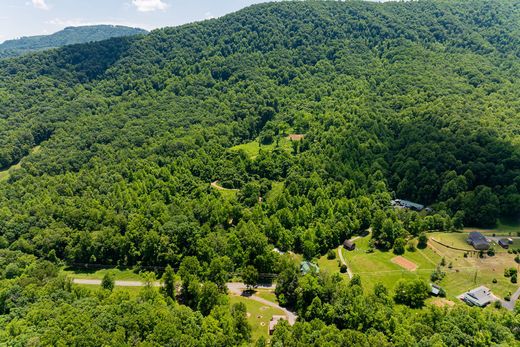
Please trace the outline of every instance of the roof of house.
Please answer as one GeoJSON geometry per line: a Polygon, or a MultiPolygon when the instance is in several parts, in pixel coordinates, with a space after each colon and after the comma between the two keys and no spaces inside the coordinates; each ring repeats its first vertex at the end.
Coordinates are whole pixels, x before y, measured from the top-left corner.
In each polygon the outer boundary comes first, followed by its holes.
{"type": "Polygon", "coordinates": [[[468,240],[470,240],[471,241],[473,245],[480,244],[489,244],[489,243],[486,238],[482,233],[475,231],[473,231],[469,233],[468,240]]]}
{"type": "Polygon", "coordinates": [[[345,240],[343,244],[343,245],[347,247],[351,247],[352,246],[356,244],[353,241],[349,240],[345,240]]]}
{"type": "Polygon", "coordinates": [[[424,209],[424,205],[412,202],[413,201],[404,200],[400,199],[396,199],[392,201],[393,206],[394,205],[398,205],[407,208],[412,208],[420,211],[420,210],[424,209]]]}
{"type": "Polygon", "coordinates": [[[432,294],[437,295],[440,293],[441,289],[441,287],[435,284],[431,283],[430,282],[431,292],[432,294]]]}
{"type": "Polygon", "coordinates": [[[304,274],[306,274],[310,272],[319,273],[319,269],[318,265],[308,261],[302,261],[300,265],[300,271],[304,274]]]}
{"type": "Polygon", "coordinates": [[[480,286],[480,287],[474,289],[464,294],[465,299],[470,301],[472,303],[479,306],[485,306],[491,302],[492,301],[491,290],[484,286],[480,286]]]}

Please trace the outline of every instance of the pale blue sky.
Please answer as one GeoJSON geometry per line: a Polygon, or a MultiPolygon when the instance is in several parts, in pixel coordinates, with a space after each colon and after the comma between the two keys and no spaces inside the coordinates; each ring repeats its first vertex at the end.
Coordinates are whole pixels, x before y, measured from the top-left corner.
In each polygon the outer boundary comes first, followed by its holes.
{"type": "Polygon", "coordinates": [[[72,26],[96,24],[115,24],[139,27],[149,30],[156,28],[168,26],[174,26],[186,23],[224,15],[255,3],[266,2],[262,0],[0,0],[0,42],[17,37],[52,33],[62,29],[67,26],[72,26]]]}

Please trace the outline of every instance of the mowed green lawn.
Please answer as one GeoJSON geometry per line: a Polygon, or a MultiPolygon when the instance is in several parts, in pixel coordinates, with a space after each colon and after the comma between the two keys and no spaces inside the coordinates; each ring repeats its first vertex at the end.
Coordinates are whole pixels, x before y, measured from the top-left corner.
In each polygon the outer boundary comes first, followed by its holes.
{"type": "MultiPolygon", "coordinates": [[[[456,297],[464,292],[479,286],[483,285],[491,289],[494,294],[502,298],[517,289],[519,285],[511,283],[509,279],[503,276],[504,269],[512,267],[517,268],[517,265],[514,260],[515,254],[509,254],[497,245],[495,248],[498,252],[495,256],[480,258],[476,253],[469,253],[467,257],[463,257],[465,252],[448,248],[430,241],[430,245],[440,257],[445,257],[447,265],[451,263],[453,268],[445,267],[446,276],[440,283],[442,287],[446,290],[448,298],[456,297]],[[497,279],[497,283],[493,283],[493,279],[497,279]]],[[[453,246],[464,246],[464,250],[472,248],[464,242],[467,235],[460,233],[432,233],[427,236],[442,241],[448,245],[453,246]]]]}
{"type": "MultiPolygon", "coordinates": [[[[137,298],[142,290],[143,290],[143,287],[120,287],[116,286],[113,291],[115,293],[124,293],[128,294],[130,298],[137,298]]],[[[93,292],[99,291],[102,290],[100,285],[82,284],[73,284],[78,287],[85,288],[93,292]]]]}
{"type": "Polygon", "coordinates": [[[400,279],[408,279],[421,278],[428,281],[432,272],[441,259],[438,255],[428,248],[411,252],[406,251],[402,256],[406,259],[416,264],[418,268],[414,271],[409,271],[396,264],[390,260],[397,256],[391,252],[384,252],[376,250],[372,253],[367,253],[369,237],[366,237],[356,240],[356,249],[353,251],[348,251],[342,248],[343,255],[352,272],[360,275],[364,287],[371,290],[376,283],[381,283],[391,290],[394,288],[396,282],[400,279]]]}
{"type": "MultiPolygon", "coordinates": [[[[273,315],[285,315],[283,311],[263,304],[245,297],[233,295],[230,295],[229,298],[230,304],[242,302],[246,305],[248,314],[248,321],[252,328],[252,337],[253,343],[257,341],[260,336],[265,336],[263,337],[269,338],[268,330],[269,322],[273,315]]],[[[258,295],[263,297],[265,295],[258,295]]]]}
{"type": "MultiPolygon", "coordinates": [[[[450,233],[443,233],[438,232],[434,233],[430,233],[430,237],[444,244],[449,246],[454,247],[465,250],[474,251],[473,247],[467,243],[468,232],[464,232],[460,233],[456,232],[450,233]]],[[[492,246],[497,253],[507,253],[508,250],[503,248],[493,241],[492,246]]],[[[520,249],[520,240],[514,238],[513,243],[510,247],[512,249],[520,249]]],[[[506,234],[502,235],[498,233],[486,232],[481,232],[486,236],[491,237],[494,233],[497,237],[504,236],[505,239],[509,235],[506,234]]],[[[516,237],[516,235],[513,236],[516,237]]]]}
{"type": "Polygon", "coordinates": [[[115,268],[112,269],[90,270],[80,270],[76,269],[74,270],[68,269],[64,270],[64,273],[71,278],[84,279],[97,279],[101,280],[107,273],[111,274],[115,280],[138,281],[144,281],[141,275],[129,269],[125,270],[122,270],[115,268]]]}
{"type": "MultiPolygon", "coordinates": [[[[240,150],[244,151],[249,158],[254,159],[259,155],[260,151],[271,152],[276,148],[276,140],[272,143],[268,145],[264,145],[260,144],[258,140],[243,144],[229,148],[234,151],[238,151],[240,150]]],[[[286,138],[280,138],[278,144],[278,146],[283,149],[290,152],[292,149],[291,141],[286,138]]]]}

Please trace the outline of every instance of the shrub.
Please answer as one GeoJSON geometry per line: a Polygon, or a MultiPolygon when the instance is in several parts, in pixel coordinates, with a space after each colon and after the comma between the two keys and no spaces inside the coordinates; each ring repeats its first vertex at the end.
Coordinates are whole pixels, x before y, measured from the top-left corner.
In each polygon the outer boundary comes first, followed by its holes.
{"type": "Polygon", "coordinates": [[[446,265],[446,261],[444,257],[441,259],[440,266],[445,266],[446,265]]]}
{"type": "Polygon", "coordinates": [[[428,239],[426,235],[427,234],[421,233],[418,238],[418,241],[417,248],[422,249],[423,249],[427,247],[427,245],[428,239]]]}
{"type": "Polygon", "coordinates": [[[520,264],[520,256],[517,255],[515,258],[515,262],[520,264]]]}
{"type": "Polygon", "coordinates": [[[495,277],[492,281],[492,283],[496,284],[498,282],[496,278],[495,277]]]}
{"type": "Polygon", "coordinates": [[[489,256],[493,256],[495,255],[495,251],[494,248],[489,248],[487,252],[488,257],[489,256]]]}
{"type": "Polygon", "coordinates": [[[397,238],[394,243],[393,252],[394,254],[399,255],[400,255],[404,254],[405,250],[405,246],[406,242],[403,238],[397,238]]]}
{"type": "Polygon", "coordinates": [[[466,252],[463,254],[464,258],[467,258],[468,257],[468,253],[466,252]]]}
{"type": "Polygon", "coordinates": [[[347,271],[347,266],[344,264],[342,264],[340,268],[340,272],[342,273],[346,273],[347,271]]]}
{"type": "Polygon", "coordinates": [[[446,274],[442,271],[440,266],[436,266],[438,267],[431,273],[430,278],[432,282],[435,282],[440,281],[444,278],[446,274]]]}
{"type": "Polygon", "coordinates": [[[329,250],[327,253],[327,258],[328,260],[332,260],[336,258],[336,254],[334,250],[329,250]]]}
{"type": "Polygon", "coordinates": [[[504,276],[507,277],[512,277],[514,274],[516,277],[517,273],[517,269],[513,268],[509,268],[504,270],[504,276]]]}
{"type": "Polygon", "coordinates": [[[446,293],[444,289],[442,287],[439,291],[439,297],[445,298],[446,297],[446,293]]]}
{"type": "Polygon", "coordinates": [[[502,307],[502,305],[500,301],[498,300],[497,299],[494,303],[494,307],[497,309],[503,308],[502,307]]]}
{"type": "Polygon", "coordinates": [[[512,275],[511,278],[511,283],[512,283],[516,284],[517,282],[517,275],[516,273],[512,275]]]}
{"type": "Polygon", "coordinates": [[[112,275],[108,273],[106,273],[103,278],[101,283],[101,287],[106,290],[112,291],[114,289],[115,283],[114,279],[112,275]]]}
{"type": "Polygon", "coordinates": [[[416,250],[415,242],[412,240],[410,240],[407,245],[407,251],[411,252],[415,252],[416,250]]]}

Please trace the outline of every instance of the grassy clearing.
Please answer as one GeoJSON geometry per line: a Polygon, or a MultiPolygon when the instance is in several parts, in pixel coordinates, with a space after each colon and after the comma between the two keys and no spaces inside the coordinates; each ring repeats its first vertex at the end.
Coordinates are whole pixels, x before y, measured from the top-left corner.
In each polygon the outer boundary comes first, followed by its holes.
{"type": "Polygon", "coordinates": [[[259,288],[261,289],[256,289],[256,291],[255,295],[272,302],[274,303],[278,303],[277,297],[276,297],[275,293],[270,290],[263,289],[259,288]]]}
{"type": "MultiPolygon", "coordinates": [[[[23,159],[22,157],[22,160],[18,163],[5,170],[1,171],[0,172],[0,182],[4,181],[9,179],[10,176],[12,171],[21,168],[21,163],[23,159]]],[[[37,153],[41,150],[41,146],[37,146],[33,148],[32,148],[29,154],[29,155],[37,153]]]]}
{"type": "MultiPolygon", "coordinates": [[[[335,249],[334,251],[336,255],[336,259],[329,260],[326,255],[325,255],[321,257],[317,260],[317,265],[319,266],[320,270],[321,271],[325,271],[329,273],[330,274],[336,273],[340,273],[340,261],[336,251],[335,249]]],[[[346,273],[345,276],[349,276],[346,273]]]]}
{"type": "MultiPolygon", "coordinates": [[[[144,288],[140,287],[118,287],[116,286],[113,291],[115,293],[126,293],[130,296],[129,297],[133,299],[138,297],[140,293],[140,291],[144,288]]],[[[101,288],[99,285],[81,284],[76,284],[74,285],[81,288],[85,288],[93,292],[95,292],[101,290],[101,288]]]]}
{"type": "Polygon", "coordinates": [[[272,201],[274,200],[283,193],[284,183],[285,182],[273,182],[272,185],[271,189],[266,195],[266,201],[272,201]]]}
{"type": "Polygon", "coordinates": [[[520,230],[520,219],[502,219],[498,221],[498,222],[496,227],[491,229],[473,228],[467,227],[469,228],[464,228],[464,232],[475,231],[479,231],[487,235],[491,236],[493,233],[497,235],[519,236],[520,230]]]}
{"type": "Polygon", "coordinates": [[[140,274],[136,273],[131,270],[110,269],[92,270],[72,270],[68,269],[63,272],[72,278],[83,279],[97,279],[101,280],[107,273],[111,274],[115,280],[138,281],[142,281],[143,279],[140,274]]]}
{"type": "MultiPolygon", "coordinates": [[[[468,233],[431,233],[430,236],[446,245],[466,250],[473,251],[473,247],[468,244],[467,241],[468,233]]],[[[490,243],[497,253],[507,253],[507,250],[502,248],[494,241],[490,243]]],[[[520,248],[520,240],[514,239],[513,243],[509,248],[514,249],[520,248]]],[[[490,237],[494,234],[497,236],[503,236],[505,237],[509,235],[501,235],[497,233],[487,232],[483,232],[484,235],[490,237]]]]}
{"type": "MultiPolygon", "coordinates": [[[[448,298],[452,298],[477,286],[484,285],[491,289],[495,295],[503,297],[510,292],[514,292],[519,286],[511,283],[509,279],[503,276],[504,269],[518,266],[514,260],[515,254],[509,254],[498,246],[494,248],[499,251],[495,256],[480,258],[473,254],[469,254],[468,257],[463,257],[465,252],[451,249],[431,242],[429,248],[435,251],[439,257],[444,257],[448,266],[451,262],[452,268],[450,269],[447,265],[444,269],[446,276],[439,284],[446,290],[448,298]],[[493,283],[493,279],[497,279],[497,283],[493,283]]],[[[428,236],[445,242],[450,245],[464,244],[465,249],[469,247],[465,242],[464,234],[456,233],[433,233],[428,236]]]]}
{"type": "Polygon", "coordinates": [[[377,282],[382,283],[391,290],[399,279],[409,279],[420,278],[428,281],[431,273],[439,262],[441,258],[431,250],[427,249],[410,252],[406,252],[403,257],[417,265],[417,270],[413,271],[406,270],[391,261],[396,255],[391,252],[384,252],[376,250],[372,253],[367,253],[369,237],[366,237],[356,240],[356,250],[352,251],[348,251],[342,248],[343,255],[352,272],[361,276],[363,286],[370,291],[377,282]]]}
{"type": "Polygon", "coordinates": [[[238,145],[230,148],[231,150],[236,151],[240,151],[240,150],[244,151],[249,158],[254,159],[259,155],[261,151],[272,152],[277,146],[287,151],[292,151],[292,147],[290,139],[285,138],[280,138],[277,145],[276,140],[272,144],[266,145],[262,145],[258,140],[252,141],[248,143],[238,145]]]}
{"type": "Polygon", "coordinates": [[[224,199],[228,200],[232,200],[236,198],[238,192],[235,190],[219,190],[219,192],[224,199]]]}
{"type": "Polygon", "coordinates": [[[263,304],[253,300],[243,297],[234,295],[230,295],[229,298],[230,304],[233,304],[241,302],[245,304],[247,308],[248,316],[248,321],[252,328],[252,338],[254,343],[260,336],[269,337],[268,332],[269,321],[270,321],[273,315],[284,315],[284,312],[278,309],[263,305],[263,304]]]}

